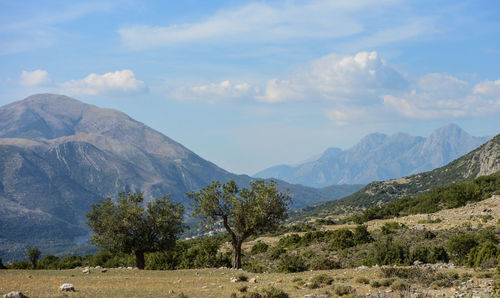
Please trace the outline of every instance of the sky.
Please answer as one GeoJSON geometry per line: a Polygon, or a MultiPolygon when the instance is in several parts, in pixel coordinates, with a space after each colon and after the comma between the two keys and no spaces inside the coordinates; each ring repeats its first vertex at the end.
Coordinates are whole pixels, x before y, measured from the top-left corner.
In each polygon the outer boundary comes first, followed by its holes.
{"type": "Polygon", "coordinates": [[[392,134],[398,131],[427,137],[433,130],[453,122],[475,136],[490,136],[500,133],[500,3],[496,0],[428,0],[272,1],[194,0],[172,1],[10,1],[0,0],[0,106],[37,93],[64,94],[93,105],[117,109],[174,139],[202,157],[234,173],[252,174],[276,164],[296,164],[331,147],[349,148],[367,134],[377,132],[392,134]]]}

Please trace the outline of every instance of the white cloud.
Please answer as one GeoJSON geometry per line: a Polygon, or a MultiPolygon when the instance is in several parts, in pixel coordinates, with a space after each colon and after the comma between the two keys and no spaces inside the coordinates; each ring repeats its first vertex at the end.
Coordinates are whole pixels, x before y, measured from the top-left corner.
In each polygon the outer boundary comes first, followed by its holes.
{"type": "Polygon", "coordinates": [[[213,83],[190,87],[180,87],[175,89],[172,93],[167,96],[168,99],[173,99],[183,101],[191,100],[208,103],[215,103],[227,100],[234,100],[248,97],[255,94],[255,89],[249,83],[245,82],[235,84],[228,80],[225,80],[219,83],[213,83]]]}
{"type": "Polygon", "coordinates": [[[412,90],[411,92],[397,95],[389,94],[382,96],[383,104],[387,107],[396,111],[405,117],[419,119],[438,119],[470,117],[476,117],[494,113],[500,111],[500,99],[493,100],[475,94],[478,88],[477,84],[474,89],[470,87],[468,83],[457,78],[446,74],[433,73],[422,77],[418,81],[418,90],[412,90]]]}
{"type": "Polygon", "coordinates": [[[47,71],[43,70],[36,70],[32,71],[22,71],[22,72],[20,76],[20,84],[31,87],[41,85],[48,84],[52,82],[52,80],[47,71]]]}
{"type": "Polygon", "coordinates": [[[118,30],[123,43],[128,48],[135,50],[166,46],[170,46],[193,42],[211,42],[223,40],[228,43],[246,43],[288,41],[302,39],[328,39],[345,37],[365,31],[365,26],[357,15],[374,7],[379,8],[399,2],[394,0],[382,1],[369,0],[347,1],[330,1],[318,0],[301,3],[295,3],[287,1],[278,4],[262,3],[250,3],[243,6],[219,11],[202,21],[184,24],[176,24],[165,26],[159,26],[139,25],[123,27],[118,30]]]}
{"type": "Polygon", "coordinates": [[[342,106],[336,108],[325,110],[325,116],[332,121],[338,126],[345,126],[351,124],[355,122],[359,124],[363,119],[366,120],[370,113],[370,108],[360,107],[350,107],[342,106]]]}
{"type": "Polygon", "coordinates": [[[487,96],[498,97],[500,98],[500,79],[493,81],[491,81],[487,80],[476,85],[475,85],[474,89],[474,93],[483,95],[487,96]]]}
{"type": "Polygon", "coordinates": [[[364,100],[382,90],[402,89],[407,85],[405,76],[392,67],[375,52],[361,52],[351,56],[342,56],[335,54],[331,54],[311,62],[306,70],[298,71],[287,79],[280,80],[275,78],[268,81],[263,95],[257,97],[258,100],[271,103],[318,98],[323,99],[333,99],[337,101],[349,101],[364,100]]]}
{"type": "Polygon", "coordinates": [[[137,80],[132,70],[125,69],[127,70],[122,70],[113,72],[109,72],[101,75],[92,73],[85,78],[80,80],[72,80],[61,84],[61,87],[65,93],[76,95],[97,95],[116,94],[120,95],[131,94],[135,94],[147,92],[148,89],[144,81],[137,80]]]}

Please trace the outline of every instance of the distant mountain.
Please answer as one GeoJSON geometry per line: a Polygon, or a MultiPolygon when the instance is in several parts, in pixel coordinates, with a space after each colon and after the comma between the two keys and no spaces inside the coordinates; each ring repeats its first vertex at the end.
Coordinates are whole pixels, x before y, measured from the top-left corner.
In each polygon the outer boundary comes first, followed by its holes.
{"type": "Polygon", "coordinates": [[[472,180],[478,177],[493,174],[500,171],[500,133],[478,148],[440,168],[430,171],[397,179],[375,182],[369,184],[350,196],[334,201],[320,203],[313,206],[306,207],[296,212],[295,217],[301,217],[316,216],[323,217],[329,214],[333,214],[341,212],[348,207],[365,208],[390,202],[406,196],[412,197],[426,192],[431,189],[448,185],[455,182],[472,180]]]}
{"type": "Polygon", "coordinates": [[[477,147],[489,139],[485,137],[473,137],[454,124],[449,124],[436,130],[427,138],[398,133],[390,136],[378,133],[371,134],[365,137],[357,144],[351,148],[344,151],[338,148],[329,148],[317,159],[294,166],[282,165],[269,168],[255,174],[254,177],[271,178],[276,178],[292,183],[315,187],[322,187],[335,184],[366,184],[373,181],[391,179],[430,170],[442,166],[477,147]]]}
{"type": "MultiPolygon", "coordinates": [[[[147,200],[169,194],[178,202],[187,203],[186,192],[196,190],[217,179],[223,182],[233,179],[241,186],[247,185],[251,180],[249,176],[232,174],[203,159],[177,142],[116,110],[99,108],[62,95],[39,94],[0,108],[0,257],[7,260],[22,253],[26,245],[37,245],[45,252],[60,252],[85,240],[88,234],[85,215],[90,206],[102,198],[109,196],[115,197],[121,191],[144,192],[147,200]]],[[[362,187],[344,185],[336,188],[314,189],[278,181],[278,185],[281,190],[289,188],[293,199],[292,207],[296,208],[320,201],[336,199],[352,193],[362,187]]]]}

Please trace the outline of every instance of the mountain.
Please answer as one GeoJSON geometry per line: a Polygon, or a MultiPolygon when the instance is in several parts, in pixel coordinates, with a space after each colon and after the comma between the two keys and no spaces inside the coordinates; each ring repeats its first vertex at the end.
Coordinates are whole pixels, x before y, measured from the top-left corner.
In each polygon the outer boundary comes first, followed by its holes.
{"type": "MultiPolygon", "coordinates": [[[[36,245],[45,252],[60,252],[85,241],[88,236],[85,214],[92,204],[105,197],[114,197],[121,191],[144,192],[147,201],[170,193],[175,201],[187,204],[186,192],[197,190],[215,180],[223,182],[233,179],[241,186],[247,185],[253,178],[245,175],[234,175],[203,159],[177,142],[116,110],[99,108],[62,95],[38,94],[0,108],[0,256],[5,260],[21,254],[26,245],[36,245]]],[[[319,201],[336,199],[352,193],[362,185],[344,185],[336,188],[314,189],[278,181],[278,187],[282,190],[289,188],[293,199],[292,207],[297,208],[319,201]]]]}
{"type": "Polygon", "coordinates": [[[390,136],[378,133],[371,134],[363,138],[358,144],[344,151],[338,148],[329,148],[317,159],[294,166],[282,165],[269,168],[255,174],[254,177],[275,178],[289,182],[314,187],[322,187],[335,184],[366,184],[370,182],[391,179],[430,170],[442,166],[477,147],[487,141],[487,137],[473,137],[454,124],[449,124],[436,130],[427,138],[398,133],[390,136]]]}
{"type": "Polygon", "coordinates": [[[353,194],[344,198],[334,201],[320,203],[313,206],[306,207],[296,213],[295,217],[324,216],[340,212],[348,207],[365,208],[379,205],[399,199],[406,196],[411,197],[425,193],[431,189],[448,185],[455,182],[472,180],[478,177],[493,174],[500,171],[500,133],[478,148],[440,168],[414,175],[392,180],[372,182],[353,194]]]}

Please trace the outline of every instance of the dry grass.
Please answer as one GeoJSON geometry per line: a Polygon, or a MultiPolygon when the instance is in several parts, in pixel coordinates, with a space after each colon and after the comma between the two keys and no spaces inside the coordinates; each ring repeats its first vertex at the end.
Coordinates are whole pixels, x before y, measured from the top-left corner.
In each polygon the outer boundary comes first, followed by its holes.
{"type": "MultiPolygon", "coordinates": [[[[365,295],[382,293],[387,297],[398,296],[396,292],[389,294],[390,288],[382,287],[376,289],[367,284],[356,283],[356,279],[360,276],[366,277],[369,281],[381,279],[380,270],[375,268],[366,269],[343,269],[339,270],[306,272],[290,274],[262,274],[244,273],[250,278],[256,277],[258,283],[241,282],[235,283],[230,282],[231,277],[238,275],[241,271],[226,269],[212,269],[161,271],[110,269],[105,274],[94,269],[90,275],[82,274],[81,269],[65,270],[0,270],[0,295],[11,291],[18,290],[30,297],[91,297],[175,297],[181,293],[189,297],[230,297],[231,293],[236,293],[240,296],[239,289],[243,286],[248,286],[248,292],[258,291],[271,285],[285,291],[292,297],[302,297],[307,294],[322,294],[326,293],[335,294],[336,287],[343,286],[353,287],[357,295],[365,295]],[[300,278],[306,282],[321,274],[326,274],[334,279],[333,285],[325,285],[313,290],[292,280],[300,278]],[[61,293],[59,286],[64,283],[73,283],[77,292],[61,293]]],[[[421,290],[432,296],[439,295],[451,296],[456,291],[452,288],[432,290],[422,288],[421,290]]]]}

